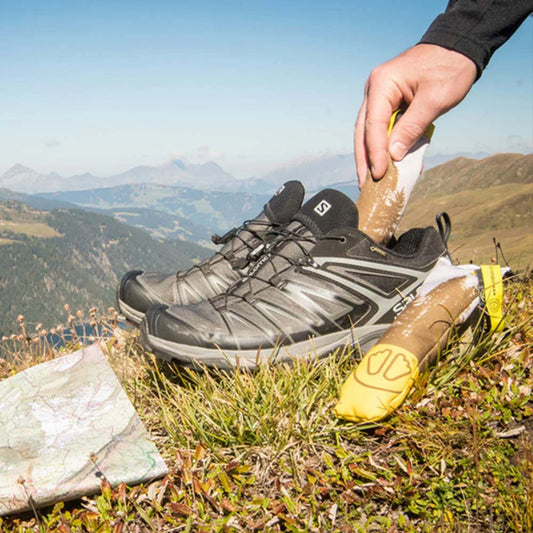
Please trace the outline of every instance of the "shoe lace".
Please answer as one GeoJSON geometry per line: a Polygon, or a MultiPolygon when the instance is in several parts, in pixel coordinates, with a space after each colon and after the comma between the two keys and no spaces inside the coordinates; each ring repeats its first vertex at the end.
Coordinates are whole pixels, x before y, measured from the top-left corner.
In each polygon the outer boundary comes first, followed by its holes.
{"type": "Polygon", "coordinates": [[[237,240],[234,249],[240,245],[249,250],[245,256],[235,257],[231,254],[218,250],[211,256],[182,272],[181,275],[186,275],[195,270],[200,270],[204,275],[208,275],[206,270],[215,257],[220,256],[230,263],[233,269],[242,269],[261,255],[270,239],[281,234],[282,225],[269,221],[263,221],[255,219],[250,219],[245,221],[239,226],[231,229],[221,236],[217,234],[213,234],[211,238],[212,242],[216,245],[225,245],[233,239],[237,240]],[[250,233],[253,238],[244,238],[241,234],[245,231],[250,233]],[[258,245],[255,244],[260,241],[258,245]]]}
{"type": "Polygon", "coordinates": [[[222,243],[225,244],[232,238],[241,243],[241,245],[249,250],[245,256],[235,257],[220,251],[216,253],[223,257],[231,264],[233,269],[241,269],[257,259],[264,251],[270,241],[283,234],[283,225],[269,221],[247,220],[238,228],[234,228],[231,233],[231,236],[222,243]],[[245,230],[252,235],[253,239],[246,239],[241,235],[245,230]],[[252,226],[260,226],[256,229],[252,226]],[[255,243],[259,240],[259,244],[255,243]]]}
{"type": "Polygon", "coordinates": [[[245,276],[235,281],[227,290],[223,296],[225,309],[228,305],[228,298],[232,295],[244,300],[255,297],[254,281],[258,281],[266,286],[278,287],[279,281],[276,279],[279,274],[292,267],[298,271],[301,266],[308,265],[319,267],[305,244],[316,244],[316,239],[313,235],[299,233],[297,229],[290,229],[286,227],[279,230],[279,236],[266,245],[263,253],[261,257],[257,259],[245,276]],[[275,271],[267,277],[264,278],[259,275],[263,266],[269,262],[275,271]],[[292,254],[284,253],[288,248],[289,242],[297,245],[301,253],[296,257],[292,254]],[[274,258],[278,257],[289,263],[283,267],[279,269],[274,258]],[[248,291],[242,295],[236,289],[244,285],[248,285],[248,291]]]}

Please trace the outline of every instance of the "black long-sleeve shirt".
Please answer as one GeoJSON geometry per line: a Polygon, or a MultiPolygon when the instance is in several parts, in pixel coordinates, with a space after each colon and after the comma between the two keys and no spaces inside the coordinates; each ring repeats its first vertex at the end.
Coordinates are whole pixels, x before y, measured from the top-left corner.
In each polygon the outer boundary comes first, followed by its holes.
{"type": "Polygon", "coordinates": [[[477,67],[479,77],[497,48],[506,42],[522,23],[533,11],[533,0],[450,0],[445,12],[437,17],[421,39],[420,43],[436,44],[459,52],[473,60],[477,67]]]}

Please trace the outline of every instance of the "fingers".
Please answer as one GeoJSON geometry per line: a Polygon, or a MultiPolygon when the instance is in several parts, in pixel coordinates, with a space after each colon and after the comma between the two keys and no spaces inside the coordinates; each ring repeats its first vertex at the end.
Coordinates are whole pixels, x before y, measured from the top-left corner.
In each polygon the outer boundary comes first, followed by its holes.
{"type": "Polygon", "coordinates": [[[364,134],[366,110],[366,105],[367,101],[366,96],[366,88],[365,90],[365,96],[357,117],[354,134],[354,151],[357,175],[360,189],[363,187],[368,171],[368,165],[364,134]]]}
{"type": "Polygon", "coordinates": [[[392,130],[388,146],[388,150],[392,158],[397,161],[402,160],[409,150],[425,132],[431,124],[441,113],[441,109],[431,105],[431,98],[427,98],[422,94],[418,93],[415,97],[405,112],[392,130]]]}
{"type": "Polygon", "coordinates": [[[366,150],[366,157],[373,179],[381,179],[387,170],[389,145],[388,132],[389,123],[393,112],[399,107],[404,99],[402,93],[391,77],[379,67],[372,72],[367,85],[366,106],[364,124],[363,143],[366,150]]]}
{"type": "Polygon", "coordinates": [[[475,63],[461,53],[435,45],[419,44],[407,50],[395,58],[374,69],[370,75],[365,88],[365,98],[357,120],[354,143],[357,169],[360,184],[364,183],[366,172],[369,166],[373,179],[380,179],[386,173],[389,151],[393,159],[401,160],[413,145],[424,133],[433,120],[459,103],[467,94],[476,78],[477,71],[475,63]],[[409,107],[393,129],[389,141],[388,128],[391,115],[403,102],[409,107]]]}

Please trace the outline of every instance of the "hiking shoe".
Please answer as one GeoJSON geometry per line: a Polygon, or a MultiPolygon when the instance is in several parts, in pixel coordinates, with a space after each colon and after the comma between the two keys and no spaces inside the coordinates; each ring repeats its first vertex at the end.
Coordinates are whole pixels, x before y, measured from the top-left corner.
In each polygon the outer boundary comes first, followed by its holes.
{"type": "Polygon", "coordinates": [[[348,344],[358,345],[363,352],[371,347],[408,303],[439,260],[450,264],[443,236],[432,227],[410,229],[387,247],[377,243],[358,230],[358,211],[353,201],[338,190],[325,189],[307,202],[284,231],[285,237],[273,245],[249,270],[247,276],[240,279],[224,294],[191,306],[154,306],[146,314],[141,326],[141,340],[145,347],[165,359],[174,359],[185,365],[201,364],[226,369],[236,366],[253,367],[261,361],[284,361],[307,356],[325,356],[337,347],[348,344]]]}
{"type": "Polygon", "coordinates": [[[213,243],[224,245],[214,255],[185,271],[169,274],[136,270],[128,272],[122,279],[117,288],[117,301],[119,309],[129,321],[139,325],[145,313],[151,305],[158,303],[169,305],[186,305],[207,299],[223,292],[232,284],[245,274],[249,266],[263,251],[266,246],[294,216],[300,208],[304,197],[304,186],[298,181],[287,181],[267,203],[261,213],[255,218],[245,222],[239,227],[231,230],[221,237],[213,235],[213,243]]]}

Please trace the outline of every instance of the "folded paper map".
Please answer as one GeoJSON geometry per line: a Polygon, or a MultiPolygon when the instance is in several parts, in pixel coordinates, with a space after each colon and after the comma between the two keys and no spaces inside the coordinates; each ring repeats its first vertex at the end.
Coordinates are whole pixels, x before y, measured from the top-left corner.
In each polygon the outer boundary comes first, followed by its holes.
{"type": "Polygon", "coordinates": [[[76,352],[35,366],[0,382],[0,516],[98,492],[103,478],[113,485],[122,482],[134,484],[165,475],[167,470],[166,466],[99,346],[93,345],[76,352]]]}

